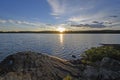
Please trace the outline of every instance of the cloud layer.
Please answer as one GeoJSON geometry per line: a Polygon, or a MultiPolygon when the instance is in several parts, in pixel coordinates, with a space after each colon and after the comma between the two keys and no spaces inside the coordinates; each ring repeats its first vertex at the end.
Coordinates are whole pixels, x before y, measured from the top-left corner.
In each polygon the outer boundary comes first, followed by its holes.
{"type": "Polygon", "coordinates": [[[110,27],[114,27],[116,22],[119,22],[120,20],[119,14],[117,14],[117,13],[119,9],[118,7],[120,7],[117,3],[118,3],[118,0],[113,0],[115,1],[109,0],[47,0],[52,10],[51,15],[58,19],[63,20],[69,23],[70,21],[72,25],[73,24],[83,24],[79,26],[83,26],[85,27],[87,26],[93,28],[97,28],[110,27]],[[103,23],[100,23],[101,22],[103,23]]]}
{"type": "MultiPolygon", "coordinates": [[[[36,6],[32,6],[31,5],[31,3],[25,4],[26,6],[21,8],[21,7],[16,5],[16,7],[20,7],[21,10],[23,10],[23,13],[19,14],[19,9],[17,12],[17,9],[12,11],[11,8],[13,7],[8,6],[6,7],[10,7],[10,11],[8,10],[8,14],[6,14],[6,10],[1,11],[0,16],[0,29],[4,27],[3,26],[13,26],[26,28],[36,29],[41,28],[44,30],[48,29],[50,30],[54,30],[58,27],[61,26],[67,28],[65,29],[77,30],[81,28],[91,28],[91,29],[95,28],[99,29],[98,28],[102,29],[103,28],[107,28],[111,29],[113,28],[120,29],[120,0],[45,0],[40,0],[40,3],[39,0],[38,1],[38,3],[33,3],[36,6]],[[28,9],[25,7],[29,5],[30,6],[32,7],[28,9]],[[9,12],[16,12],[14,13],[16,14],[12,13],[10,14],[9,12]],[[23,18],[21,17],[26,16],[23,18]],[[27,13],[30,12],[32,13],[27,13]],[[3,17],[2,15],[3,12],[3,17]],[[29,16],[27,15],[30,14],[29,16]],[[44,8],[44,12],[43,10],[44,8]]],[[[4,7],[2,4],[0,9],[0,10],[4,7]]],[[[25,0],[21,1],[24,2],[24,1],[25,0]]],[[[20,3],[15,3],[18,4],[20,3]]],[[[1,3],[3,4],[5,3],[1,3]]],[[[8,27],[10,28],[12,27],[8,27]]]]}
{"type": "Polygon", "coordinates": [[[7,23],[11,24],[22,25],[35,26],[41,26],[45,24],[38,22],[40,23],[33,22],[23,21],[17,20],[7,19],[9,20],[0,19],[0,23],[3,24],[7,24],[5,23],[9,24],[7,23]]]}
{"type": "Polygon", "coordinates": [[[70,15],[77,14],[82,11],[85,10],[87,10],[93,7],[93,6],[89,4],[93,2],[93,0],[90,1],[85,4],[82,3],[85,3],[83,2],[87,0],[82,1],[84,0],[81,0],[81,3],[80,0],[73,0],[75,1],[71,0],[47,0],[52,10],[52,12],[50,14],[56,17],[61,16],[66,16],[70,15]]]}
{"type": "Polygon", "coordinates": [[[82,24],[76,25],[72,25],[70,26],[77,27],[82,27],[95,28],[103,28],[107,27],[103,24],[105,23],[101,23],[99,22],[95,21],[91,24],[82,24]]]}

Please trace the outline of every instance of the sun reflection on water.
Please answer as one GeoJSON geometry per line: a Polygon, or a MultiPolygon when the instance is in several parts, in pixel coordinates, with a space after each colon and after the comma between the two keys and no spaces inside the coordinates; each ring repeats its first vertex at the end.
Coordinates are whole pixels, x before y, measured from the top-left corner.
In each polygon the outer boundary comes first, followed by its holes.
{"type": "Polygon", "coordinates": [[[63,45],[63,44],[64,35],[63,34],[59,34],[59,37],[61,45],[63,45]]]}

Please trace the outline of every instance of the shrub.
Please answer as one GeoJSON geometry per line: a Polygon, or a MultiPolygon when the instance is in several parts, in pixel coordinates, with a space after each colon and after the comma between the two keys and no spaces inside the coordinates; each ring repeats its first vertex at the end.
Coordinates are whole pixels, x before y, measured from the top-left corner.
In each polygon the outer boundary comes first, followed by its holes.
{"type": "Polygon", "coordinates": [[[120,61],[120,51],[115,49],[116,48],[114,48],[110,46],[103,46],[99,47],[95,47],[90,49],[84,52],[86,53],[82,54],[82,56],[85,63],[85,61],[88,62],[86,61],[93,62],[100,61],[104,58],[102,57],[109,57],[120,61]]]}

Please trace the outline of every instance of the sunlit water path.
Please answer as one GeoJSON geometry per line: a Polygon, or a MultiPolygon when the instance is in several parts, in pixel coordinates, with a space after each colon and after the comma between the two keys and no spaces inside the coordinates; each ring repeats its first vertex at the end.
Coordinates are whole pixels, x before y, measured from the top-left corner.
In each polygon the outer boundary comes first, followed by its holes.
{"type": "Polygon", "coordinates": [[[8,33],[10,34],[5,33],[7,34],[0,34],[0,58],[1,60],[5,57],[9,55],[17,52],[26,51],[33,51],[37,52],[44,53],[66,59],[74,59],[70,56],[73,55],[74,55],[78,57],[82,53],[87,49],[91,48],[92,47],[101,46],[98,44],[103,43],[111,43],[115,44],[120,43],[120,34],[14,34],[8,33]]]}

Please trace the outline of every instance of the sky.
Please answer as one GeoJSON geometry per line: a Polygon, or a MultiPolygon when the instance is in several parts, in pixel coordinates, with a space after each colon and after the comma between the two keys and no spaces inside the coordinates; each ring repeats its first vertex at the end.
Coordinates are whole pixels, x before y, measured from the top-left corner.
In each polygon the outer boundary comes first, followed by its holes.
{"type": "Polygon", "coordinates": [[[0,31],[32,31],[51,30],[57,30],[58,27],[63,27],[67,29],[65,30],[94,30],[99,29],[97,30],[106,29],[115,29],[120,30],[120,0],[0,0],[0,31]]]}

